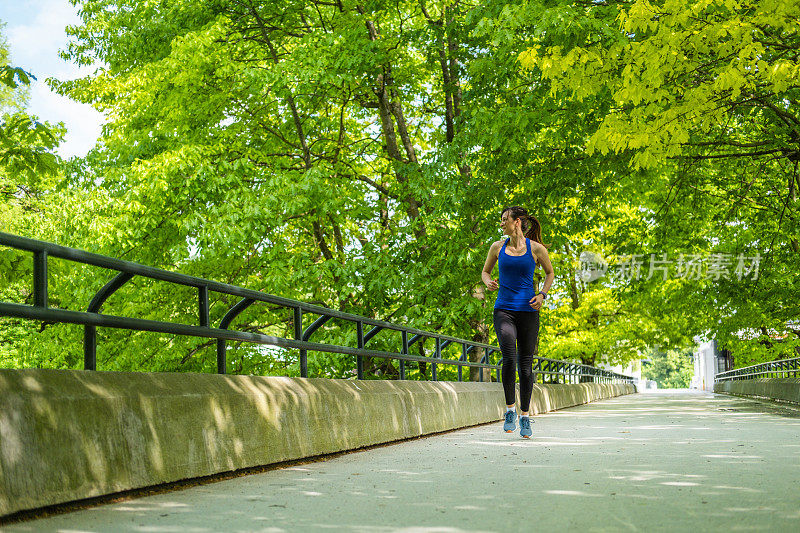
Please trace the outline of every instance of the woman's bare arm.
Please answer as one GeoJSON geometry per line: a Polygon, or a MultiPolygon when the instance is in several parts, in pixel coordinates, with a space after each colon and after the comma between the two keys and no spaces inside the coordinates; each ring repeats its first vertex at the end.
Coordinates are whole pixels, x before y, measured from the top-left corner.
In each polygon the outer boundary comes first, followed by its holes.
{"type": "Polygon", "coordinates": [[[532,251],[535,255],[537,261],[543,269],[546,275],[542,288],[540,290],[547,294],[554,280],[554,270],[550,260],[548,252],[545,246],[539,243],[534,242],[532,245],[532,251]]]}
{"type": "Polygon", "coordinates": [[[492,279],[492,272],[496,263],[497,263],[501,241],[496,241],[491,246],[482,270],[481,277],[488,290],[496,290],[499,286],[497,280],[492,279]]]}

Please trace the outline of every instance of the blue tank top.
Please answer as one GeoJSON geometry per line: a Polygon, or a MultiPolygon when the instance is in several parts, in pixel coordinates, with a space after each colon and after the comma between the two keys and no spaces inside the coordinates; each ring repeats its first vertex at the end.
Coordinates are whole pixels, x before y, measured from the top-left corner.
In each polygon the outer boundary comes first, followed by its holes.
{"type": "Polygon", "coordinates": [[[530,240],[526,238],[526,253],[521,256],[514,256],[506,254],[506,249],[509,239],[505,241],[498,255],[499,273],[499,289],[494,308],[505,310],[535,312],[530,305],[530,300],[535,296],[533,278],[536,262],[531,253],[530,240]]]}

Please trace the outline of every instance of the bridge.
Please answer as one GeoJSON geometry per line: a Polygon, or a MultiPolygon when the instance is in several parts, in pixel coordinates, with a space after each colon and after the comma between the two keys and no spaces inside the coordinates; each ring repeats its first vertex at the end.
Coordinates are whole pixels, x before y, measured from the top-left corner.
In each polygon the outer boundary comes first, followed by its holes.
{"type": "Polygon", "coordinates": [[[502,432],[499,420],[504,402],[493,346],[366,318],[0,233],[0,243],[34,253],[34,305],[0,302],[0,315],[84,325],[85,370],[0,369],[0,522],[3,531],[282,531],[523,531],[532,529],[643,530],[795,530],[800,513],[796,488],[800,466],[799,360],[780,361],[718,375],[715,394],[694,391],[637,393],[631,378],[592,367],[540,358],[535,361],[534,436],[530,441],[502,432]],[[218,374],[96,372],[95,327],[116,327],[211,337],[218,339],[218,374]],[[243,340],[297,349],[301,358],[310,350],[354,355],[358,379],[345,380],[227,375],[224,340],[243,340]],[[198,288],[198,325],[156,322],[99,313],[104,299],[136,274],[198,288]],[[47,259],[50,255],[118,271],[83,312],[48,308],[47,259]],[[239,310],[260,301],[293,308],[296,338],[286,339],[228,329],[239,310]],[[432,381],[364,379],[361,357],[385,357],[409,365],[424,363],[432,368],[432,381]],[[315,331],[331,318],[353,323],[355,347],[310,342],[315,331]],[[243,298],[226,313],[219,328],[211,327],[208,299],[213,290],[243,298]],[[398,335],[397,351],[370,350],[367,342],[381,331],[398,335]],[[429,339],[435,347],[431,356],[411,356],[408,346],[429,339]],[[480,382],[463,382],[461,368],[479,368],[480,382]],[[458,381],[437,381],[437,368],[458,381]],[[780,404],[746,397],[784,399],[780,404]],[[316,315],[304,328],[303,315],[316,315]]]}
{"type": "Polygon", "coordinates": [[[658,391],[625,396],[535,416],[534,438],[529,441],[502,432],[500,421],[312,461],[295,463],[262,472],[137,497],[44,518],[7,525],[2,531],[165,531],[410,531],[429,532],[518,531],[796,531],[800,513],[797,483],[800,478],[800,411],[795,407],[694,391],[658,391]]]}

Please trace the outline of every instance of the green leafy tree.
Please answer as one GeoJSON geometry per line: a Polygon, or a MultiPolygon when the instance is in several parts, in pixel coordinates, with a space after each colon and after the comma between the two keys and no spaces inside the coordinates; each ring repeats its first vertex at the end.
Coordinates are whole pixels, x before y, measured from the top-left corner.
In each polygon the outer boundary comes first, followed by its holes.
{"type": "Polygon", "coordinates": [[[678,350],[670,350],[663,352],[656,349],[652,349],[647,353],[648,357],[642,367],[642,377],[647,379],[656,381],[659,388],[689,388],[694,372],[691,353],[678,350]]]}
{"type": "MultiPolygon", "coordinates": [[[[79,63],[101,62],[104,66],[93,77],[59,85],[63,93],[94,105],[111,117],[100,145],[87,159],[88,173],[76,178],[79,187],[101,190],[107,201],[103,208],[77,220],[71,243],[82,246],[92,233],[94,250],[364,314],[487,339],[468,325],[481,323],[482,303],[471,296],[478,276],[464,276],[465,268],[478,269],[454,250],[469,248],[476,239],[475,215],[461,219],[448,193],[459,188],[449,180],[468,180],[471,172],[454,151],[443,165],[441,153],[458,132],[460,66],[453,43],[462,33],[447,17],[463,15],[454,7],[426,7],[415,2],[377,2],[368,7],[322,2],[174,2],[169,5],[137,4],[110,11],[108,2],[81,1],[84,25],[71,29],[77,39],[66,55],[79,63]]],[[[208,369],[213,363],[208,347],[188,338],[163,342],[163,369],[208,369]]],[[[193,320],[191,306],[171,303],[178,295],[170,288],[159,288],[159,298],[138,286],[136,300],[149,318],[193,320]],[[147,309],[152,300],[164,305],[147,309]]],[[[291,322],[263,309],[241,317],[239,327],[291,335],[291,322]]],[[[103,361],[125,361],[118,346],[103,356],[103,361]]],[[[214,301],[212,311],[217,320],[231,302],[214,301]]],[[[262,357],[255,347],[240,346],[248,361],[262,357]]],[[[332,326],[321,333],[336,337],[347,334],[332,326]]]]}
{"type": "MultiPolygon", "coordinates": [[[[519,55],[537,46],[570,48],[596,37],[618,40],[617,6],[503,1],[436,3],[406,0],[355,2],[178,1],[166,3],[80,0],[82,23],[70,29],[74,39],[64,56],[78,63],[102,65],[82,80],[52,83],[64,94],[98,108],[109,117],[99,144],[84,160],[72,162],[64,171],[65,217],[47,239],[122,258],[486,342],[494,339],[490,332],[492,297],[483,292],[478,274],[504,203],[526,205],[539,217],[558,273],[543,325],[539,355],[597,363],[623,363],[638,356],[637,348],[657,342],[677,344],[716,319],[697,312],[697,301],[677,298],[696,287],[610,280],[583,284],[574,277],[581,249],[590,248],[611,256],[685,241],[700,249],[708,245],[713,213],[694,219],[685,231],[673,232],[654,215],[671,192],[669,174],[658,169],[633,170],[632,153],[590,152],[585,145],[616,105],[605,93],[578,99],[553,90],[538,68],[520,69],[519,55]]],[[[101,369],[213,371],[213,345],[205,340],[102,330],[98,355],[101,369]]],[[[133,279],[106,303],[106,312],[194,324],[196,296],[186,289],[133,279]]],[[[29,365],[80,366],[80,328],[48,325],[28,342],[29,365]]],[[[53,305],[81,310],[113,273],[58,264],[53,270],[53,305]]],[[[230,371],[297,374],[296,355],[247,345],[232,345],[230,371]]],[[[256,305],[238,318],[233,328],[292,336],[292,318],[282,311],[256,305]]],[[[315,353],[310,362],[312,375],[349,376],[355,364],[347,357],[315,353]]],[[[355,328],[332,321],[318,334],[333,342],[354,344],[355,328]]],[[[397,375],[395,364],[368,360],[367,372],[378,377],[397,375]]],[[[400,339],[384,331],[370,343],[377,348],[397,349],[400,339]]],[[[216,323],[235,301],[219,297],[212,302],[212,321],[216,323]]],[[[429,367],[411,367],[412,377],[430,377],[429,367]]],[[[414,348],[431,354],[431,341],[414,348]]]]}
{"type": "MultiPolygon", "coordinates": [[[[535,2],[521,9],[542,19],[556,12],[575,15],[563,29],[551,28],[556,34],[573,36],[559,41],[549,31],[519,55],[521,64],[557,99],[604,109],[599,123],[587,131],[583,144],[587,155],[628,156],[630,172],[639,184],[627,188],[640,199],[649,226],[639,250],[759,257],[758,278],[740,279],[731,263],[723,274],[675,287],[681,305],[673,309],[692,317],[692,329],[711,332],[744,361],[780,358],[800,347],[800,333],[795,326],[798,294],[792,275],[800,265],[797,194],[800,127],[798,112],[798,3],[789,0],[689,2],[685,0],[641,1],[630,3],[559,4],[549,7],[535,2]],[[791,337],[778,347],[769,342],[771,334],[791,337]],[[754,332],[764,342],[753,343],[754,332]]],[[[661,295],[646,286],[638,289],[644,299],[657,304],[661,295]]]]}

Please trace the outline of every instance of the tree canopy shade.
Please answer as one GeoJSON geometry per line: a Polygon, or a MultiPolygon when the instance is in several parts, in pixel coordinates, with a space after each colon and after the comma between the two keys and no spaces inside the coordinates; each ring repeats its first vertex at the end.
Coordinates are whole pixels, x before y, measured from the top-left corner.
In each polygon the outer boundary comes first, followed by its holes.
{"type": "MultiPolygon", "coordinates": [[[[737,332],[751,328],[783,332],[796,309],[792,275],[797,265],[796,190],[791,158],[784,152],[756,154],[744,145],[769,140],[771,150],[787,144],[788,127],[767,103],[793,114],[797,70],[784,85],[770,85],[757,105],[692,104],[697,114],[678,112],[685,98],[744,98],[750,92],[714,85],[731,59],[711,44],[690,54],[694,21],[684,20],[688,40],[672,42],[659,34],[668,16],[646,24],[639,3],[379,0],[368,2],[336,1],[180,0],[147,3],[124,0],[75,0],[83,22],[68,30],[74,38],[63,56],[82,65],[102,65],[85,79],[52,83],[60,92],[102,110],[109,118],[97,147],[84,159],[63,163],[51,201],[37,215],[49,238],[59,243],[349,311],[489,342],[492,296],[484,293],[479,274],[503,205],[525,205],[540,219],[557,275],[543,318],[540,355],[594,363],[631,361],[650,345],[685,347],[698,334],[716,335],[736,353],[737,332]],[[757,280],[726,278],[604,276],[590,281],[580,278],[580,255],[588,249],[618,263],[637,254],[740,254],[763,257],[757,280]],[[673,50],[692,60],[675,66],[676,80],[648,81],[652,64],[666,76],[673,50]],[[744,157],[715,157],[729,148],[738,148],[744,157]],[[693,86],[691,64],[705,68],[693,86]]],[[[102,369],[213,370],[212,345],[193,339],[101,331],[97,361],[102,369]]],[[[135,279],[107,302],[143,318],[192,320],[193,295],[135,279]]],[[[76,366],[80,360],[80,330],[49,325],[28,341],[33,365],[76,366]]],[[[54,305],[82,309],[110,273],[65,267],[54,272],[54,305]]],[[[234,345],[229,358],[232,372],[297,373],[293,355],[234,345]]],[[[291,336],[291,318],[261,306],[248,309],[233,327],[291,336]]],[[[309,359],[310,374],[344,377],[353,366],[332,354],[309,359]]],[[[781,26],[788,48],[764,59],[769,68],[796,53],[796,34],[788,23],[781,26]]],[[[352,342],[355,333],[332,323],[321,333],[341,342],[352,342]]],[[[759,10],[730,7],[746,23],[764,26],[759,10]]],[[[396,368],[377,360],[366,370],[376,376],[396,375],[396,368]]],[[[218,321],[234,301],[212,301],[212,321],[218,321]]],[[[377,336],[375,347],[388,349],[394,340],[377,336]]],[[[792,15],[789,4],[775,17],[792,15]]],[[[732,48],[740,41],[722,36],[732,48]]]]}

